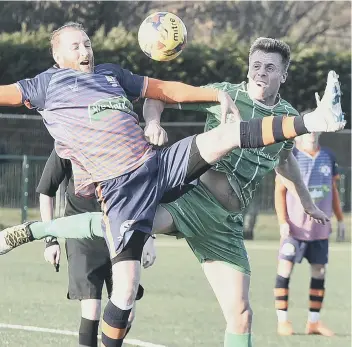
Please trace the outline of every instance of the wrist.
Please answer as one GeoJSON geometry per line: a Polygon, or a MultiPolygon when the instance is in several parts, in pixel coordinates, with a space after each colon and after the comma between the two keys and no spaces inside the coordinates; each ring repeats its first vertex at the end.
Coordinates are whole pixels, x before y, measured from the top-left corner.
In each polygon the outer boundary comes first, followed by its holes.
{"type": "Polygon", "coordinates": [[[152,120],[146,120],[145,122],[146,126],[154,124],[159,125],[160,125],[160,120],[154,119],[150,119],[152,120]]]}
{"type": "Polygon", "coordinates": [[[310,211],[313,211],[316,207],[314,203],[312,202],[314,201],[308,201],[304,199],[302,199],[301,202],[302,205],[304,210],[306,213],[310,211]]]}
{"type": "Polygon", "coordinates": [[[279,226],[286,224],[288,224],[288,216],[284,216],[286,217],[278,217],[278,220],[279,226]]]}

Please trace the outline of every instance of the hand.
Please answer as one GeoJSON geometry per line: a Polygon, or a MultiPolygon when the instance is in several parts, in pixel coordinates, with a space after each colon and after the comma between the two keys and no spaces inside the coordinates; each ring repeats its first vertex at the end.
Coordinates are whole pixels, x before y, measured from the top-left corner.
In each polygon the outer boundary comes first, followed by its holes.
{"type": "Polygon", "coordinates": [[[144,130],[144,134],[147,141],[152,144],[157,146],[161,146],[167,143],[168,141],[168,137],[166,131],[160,126],[159,122],[155,121],[150,121],[146,126],[144,130]]]}
{"type": "Polygon", "coordinates": [[[61,251],[60,246],[59,244],[55,244],[45,248],[44,255],[45,260],[55,266],[59,264],[60,262],[61,251]]]}
{"type": "Polygon", "coordinates": [[[305,213],[309,215],[311,221],[312,218],[315,222],[325,225],[329,220],[330,220],[323,211],[321,211],[315,204],[311,204],[313,205],[305,209],[305,213]]]}
{"type": "Polygon", "coordinates": [[[147,268],[153,265],[155,261],[156,257],[156,252],[154,242],[154,238],[151,237],[150,236],[144,246],[142,256],[142,264],[144,268],[147,268]]]}
{"type": "Polygon", "coordinates": [[[237,107],[232,99],[229,94],[221,90],[220,89],[218,96],[218,100],[220,104],[221,108],[221,124],[226,123],[228,114],[231,114],[231,120],[234,121],[240,121],[241,119],[239,111],[237,107]]]}
{"type": "Polygon", "coordinates": [[[338,221],[337,233],[336,240],[337,242],[341,242],[345,241],[345,225],[343,221],[338,221]]]}

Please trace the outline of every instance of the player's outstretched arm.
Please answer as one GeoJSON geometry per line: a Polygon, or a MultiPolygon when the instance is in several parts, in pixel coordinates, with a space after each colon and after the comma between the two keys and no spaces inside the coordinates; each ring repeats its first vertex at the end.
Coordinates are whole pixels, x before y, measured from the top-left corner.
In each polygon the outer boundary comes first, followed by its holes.
{"type": "Polygon", "coordinates": [[[0,86],[0,106],[20,106],[23,104],[22,99],[22,94],[16,84],[9,84],[11,85],[6,85],[0,86]]]}
{"type": "Polygon", "coordinates": [[[304,182],[301,176],[300,170],[296,159],[291,151],[283,151],[280,157],[279,165],[277,166],[276,171],[283,183],[286,187],[289,192],[299,198],[304,209],[307,214],[317,222],[320,223],[325,224],[329,219],[321,210],[316,207],[304,182]]]}
{"type": "Polygon", "coordinates": [[[238,110],[234,102],[227,92],[218,89],[197,87],[179,82],[171,81],[164,81],[152,78],[148,78],[148,84],[144,93],[144,97],[152,99],[160,100],[166,103],[172,104],[179,103],[206,102],[220,102],[222,113],[222,121],[224,122],[228,113],[239,114],[238,110]]]}

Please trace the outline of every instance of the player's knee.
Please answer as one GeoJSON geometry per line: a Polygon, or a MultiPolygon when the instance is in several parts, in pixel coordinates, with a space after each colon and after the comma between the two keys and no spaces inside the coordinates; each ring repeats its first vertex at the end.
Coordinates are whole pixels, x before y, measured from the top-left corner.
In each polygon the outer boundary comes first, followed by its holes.
{"type": "Polygon", "coordinates": [[[226,319],[227,323],[227,330],[232,332],[241,334],[250,331],[253,316],[253,312],[248,301],[243,300],[242,302],[236,305],[232,305],[232,309],[228,311],[226,319]]]}
{"type": "Polygon", "coordinates": [[[114,278],[113,289],[111,295],[111,301],[118,307],[125,310],[130,309],[133,305],[135,301],[137,295],[139,284],[139,276],[131,276],[127,278],[126,277],[122,280],[118,278],[114,278]]]}
{"type": "Polygon", "coordinates": [[[320,279],[324,279],[325,277],[326,271],[326,267],[325,265],[317,264],[312,264],[311,267],[311,277],[313,278],[320,279]]]}
{"type": "Polygon", "coordinates": [[[286,260],[280,259],[278,264],[278,268],[277,273],[278,275],[285,278],[289,278],[292,272],[293,268],[293,262],[286,260]]]}
{"type": "Polygon", "coordinates": [[[132,307],[136,297],[138,288],[138,284],[135,286],[132,282],[131,285],[126,285],[122,286],[117,289],[113,289],[111,296],[111,300],[115,305],[121,309],[126,310],[131,308],[132,307]]]}
{"type": "Polygon", "coordinates": [[[91,320],[98,320],[100,319],[101,311],[101,300],[97,299],[90,299],[86,300],[81,300],[81,305],[82,317],[91,320]]]}

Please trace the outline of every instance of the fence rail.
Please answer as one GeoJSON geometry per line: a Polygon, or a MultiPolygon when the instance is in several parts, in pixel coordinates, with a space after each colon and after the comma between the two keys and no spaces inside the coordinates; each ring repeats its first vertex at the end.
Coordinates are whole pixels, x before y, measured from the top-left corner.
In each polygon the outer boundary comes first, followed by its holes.
{"type": "MultiPolygon", "coordinates": [[[[37,115],[9,114],[0,114],[0,208],[21,208],[21,219],[26,221],[29,208],[39,208],[39,199],[35,189],[39,181],[46,161],[53,147],[53,141],[42,121],[42,117],[37,115]]],[[[338,161],[342,166],[341,179],[339,185],[339,190],[343,208],[348,213],[351,208],[351,164],[350,160],[351,154],[351,130],[345,130],[335,135],[339,138],[322,137],[323,145],[330,147],[337,156],[338,161]]],[[[264,179],[257,192],[251,211],[269,212],[274,210],[274,172],[264,179]]],[[[204,126],[204,122],[163,122],[162,126],[168,131],[169,143],[173,143],[185,137],[201,132],[204,126]]],[[[58,196],[62,197],[62,193],[58,196]]]]}
{"type": "MultiPolygon", "coordinates": [[[[39,181],[48,156],[6,155],[0,155],[0,208],[21,208],[21,220],[26,221],[29,208],[37,208],[39,204],[38,194],[36,192],[36,188],[39,181]]],[[[256,207],[253,209],[262,212],[270,212],[274,210],[274,180],[275,176],[274,172],[267,176],[259,187],[255,198],[253,204],[256,207]]],[[[350,211],[351,201],[351,197],[349,193],[351,190],[351,176],[350,168],[342,168],[341,178],[339,184],[339,189],[342,206],[345,211],[350,211]]],[[[62,197],[62,192],[58,196],[62,197]]]]}

